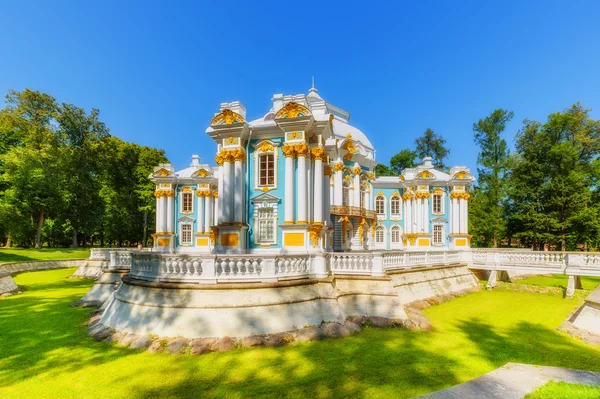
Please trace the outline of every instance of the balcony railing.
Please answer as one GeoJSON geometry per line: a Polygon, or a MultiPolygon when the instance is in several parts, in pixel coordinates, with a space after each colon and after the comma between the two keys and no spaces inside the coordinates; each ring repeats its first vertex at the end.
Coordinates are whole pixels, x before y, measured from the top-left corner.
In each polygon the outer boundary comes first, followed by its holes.
{"type": "Polygon", "coordinates": [[[375,220],[377,216],[375,210],[368,210],[364,208],[357,207],[351,206],[344,206],[346,205],[338,206],[332,205],[330,208],[330,214],[338,216],[345,216],[362,217],[368,219],[375,220]]]}

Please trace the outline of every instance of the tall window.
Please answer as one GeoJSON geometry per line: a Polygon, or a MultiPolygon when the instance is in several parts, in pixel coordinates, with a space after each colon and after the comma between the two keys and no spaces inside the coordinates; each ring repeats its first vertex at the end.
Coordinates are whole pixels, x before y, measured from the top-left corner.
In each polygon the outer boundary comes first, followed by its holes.
{"type": "Polygon", "coordinates": [[[400,197],[398,196],[393,196],[391,199],[391,214],[395,216],[399,216],[401,213],[401,206],[400,197]]]}
{"type": "Polygon", "coordinates": [[[192,243],[192,225],[188,223],[186,223],[181,225],[181,244],[188,245],[192,243]]]}
{"type": "Polygon", "coordinates": [[[268,207],[266,208],[260,208],[258,211],[257,238],[257,243],[273,243],[275,240],[275,230],[274,213],[273,208],[268,207]]]}
{"type": "Polygon", "coordinates": [[[184,192],[182,195],[182,212],[185,213],[191,213],[193,210],[193,196],[191,192],[184,192]]]}
{"type": "Polygon", "coordinates": [[[349,184],[348,182],[344,182],[343,184],[342,191],[342,205],[347,206],[349,205],[349,184]]]}
{"type": "Polygon", "coordinates": [[[442,194],[434,194],[433,197],[433,203],[432,201],[433,210],[432,210],[434,214],[439,214],[443,213],[442,200],[442,194]]]}
{"type": "Polygon", "coordinates": [[[394,244],[400,243],[400,238],[401,234],[400,233],[400,229],[398,226],[394,226],[391,230],[391,242],[394,244]]]}
{"type": "Polygon", "coordinates": [[[378,226],[376,229],[375,234],[375,242],[378,244],[383,244],[385,239],[385,230],[382,226],[378,226]]]}
{"type": "Polygon", "coordinates": [[[375,200],[375,210],[378,215],[385,215],[385,200],[384,196],[380,195],[378,195],[375,200]]]}
{"type": "Polygon", "coordinates": [[[433,225],[433,244],[436,245],[442,245],[443,243],[443,226],[438,224],[437,225],[433,225]]]}
{"type": "Polygon", "coordinates": [[[274,154],[261,154],[259,157],[259,186],[273,186],[275,183],[275,175],[274,154]]]}

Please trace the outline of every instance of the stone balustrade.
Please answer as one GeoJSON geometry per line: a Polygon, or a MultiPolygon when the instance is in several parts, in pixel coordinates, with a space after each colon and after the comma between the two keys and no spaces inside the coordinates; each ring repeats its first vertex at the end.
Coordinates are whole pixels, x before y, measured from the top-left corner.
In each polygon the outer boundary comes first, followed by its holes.
{"type": "Polygon", "coordinates": [[[131,251],[136,250],[133,248],[92,248],[90,251],[90,255],[89,259],[92,260],[110,260],[110,252],[131,251]]]}
{"type": "Polygon", "coordinates": [[[332,205],[330,208],[330,214],[338,216],[347,216],[362,217],[367,219],[374,220],[377,218],[376,212],[373,210],[368,210],[364,208],[352,206],[340,205],[332,205]]]}
{"type": "Polygon", "coordinates": [[[388,270],[427,266],[441,266],[449,264],[464,263],[468,262],[470,253],[467,251],[425,251],[421,252],[387,252],[383,253],[383,269],[388,270]]]}

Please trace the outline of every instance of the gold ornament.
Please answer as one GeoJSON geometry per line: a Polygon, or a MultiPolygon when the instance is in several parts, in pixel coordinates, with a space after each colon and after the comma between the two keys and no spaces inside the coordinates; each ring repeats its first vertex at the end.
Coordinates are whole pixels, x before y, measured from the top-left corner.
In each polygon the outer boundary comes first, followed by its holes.
{"type": "Polygon", "coordinates": [[[435,177],[435,175],[431,172],[427,170],[425,170],[417,174],[416,179],[434,179],[435,177]]]}
{"type": "Polygon", "coordinates": [[[282,151],[285,157],[289,157],[294,158],[295,154],[295,149],[293,145],[286,144],[282,147],[282,151]]]}
{"type": "Polygon", "coordinates": [[[170,173],[167,169],[163,168],[160,169],[154,172],[154,176],[156,177],[158,176],[162,177],[166,177],[170,175],[170,173]]]}
{"type": "Polygon", "coordinates": [[[238,144],[238,138],[236,137],[230,137],[226,139],[225,142],[226,145],[233,145],[238,144]]]}
{"type": "Polygon", "coordinates": [[[331,166],[327,165],[325,165],[324,168],[324,175],[330,177],[331,177],[332,173],[332,169],[331,166]]]}
{"type": "Polygon", "coordinates": [[[336,163],[333,168],[335,172],[338,172],[343,170],[345,166],[344,165],[343,163],[336,163]]]}
{"type": "Polygon", "coordinates": [[[306,107],[295,102],[288,102],[283,108],[279,110],[275,116],[276,119],[283,118],[296,118],[302,116],[306,116],[310,114],[310,111],[306,107]]]}
{"type": "Polygon", "coordinates": [[[361,168],[357,166],[357,168],[356,166],[353,170],[354,175],[359,175],[362,171],[362,169],[361,168]]]}
{"type": "Polygon", "coordinates": [[[326,156],[325,153],[325,151],[323,147],[313,147],[311,150],[311,154],[313,158],[313,159],[318,160],[324,161],[326,156]]]}
{"type": "Polygon", "coordinates": [[[266,141],[265,141],[261,143],[261,144],[257,149],[258,152],[273,152],[274,150],[274,146],[270,143],[266,141]]]}
{"type": "Polygon", "coordinates": [[[415,234],[407,234],[407,238],[411,245],[415,245],[417,237],[417,235],[415,234]]]}
{"type": "Polygon", "coordinates": [[[289,140],[297,140],[302,139],[302,133],[295,131],[290,132],[292,133],[288,133],[287,138],[289,140]]]}
{"type": "Polygon", "coordinates": [[[308,145],[305,143],[300,143],[295,145],[294,144],[294,149],[298,157],[306,157],[308,153],[309,149],[308,145]]]}
{"type": "Polygon", "coordinates": [[[311,242],[313,247],[317,247],[318,245],[318,241],[323,227],[322,224],[313,223],[308,229],[311,242]]]}
{"type": "Polygon", "coordinates": [[[194,177],[198,176],[204,178],[202,177],[211,176],[211,175],[207,170],[203,169],[200,169],[195,172],[194,172],[192,176],[194,177]]]}
{"type": "Polygon", "coordinates": [[[456,173],[455,173],[452,178],[461,180],[468,179],[472,178],[472,177],[468,172],[464,171],[460,171],[456,173]]]}
{"type": "Polygon", "coordinates": [[[211,125],[229,125],[238,122],[244,122],[243,117],[239,114],[234,112],[229,109],[225,109],[218,114],[211,120],[211,125]]]}

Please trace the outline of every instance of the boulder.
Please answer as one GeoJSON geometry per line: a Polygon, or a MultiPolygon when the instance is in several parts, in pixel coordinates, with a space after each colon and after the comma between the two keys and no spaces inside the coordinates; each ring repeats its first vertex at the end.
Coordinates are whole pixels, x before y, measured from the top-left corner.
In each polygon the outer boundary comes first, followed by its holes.
{"type": "Polygon", "coordinates": [[[125,334],[118,342],[118,344],[124,346],[128,346],[139,338],[139,336],[135,334],[125,334]]]}
{"type": "Polygon", "coordinates": [[[150,353],[158,353],[163,352],[165,347],[164,342],[163,340],[154,340],[149,346],[147,350],[150,353]]]}
{"type": "Polygon", "coordinates": [[[267,336],[265,340],[265,346],[269,347],[273,347],[282,346],[294,341],[294,337],[291,333],[283,332],[284,333],[280,333],[269,335],[267,336]]]}
{"type": "Polygon", "coordinates": [[[145,350],[149,347],[152,342],[152,338],[148,335],[144,335],[140,337],[139,337],[131,343],[130,348],[140,350],[145,350]]]}
{"type": "Polygon", "coordinates": [[[358,326],[363,326],[366,319],[367,318],[363,316],[359,316],[355,315],[356,316],[350,316],[346,317],[345,321],[351,322],[360,325],[358,326]]]}
{"type": "Polygon", "coordinates": [[[353,332],[356,333],[360,332],[362,328],[360,328],[362,327],[358,324],[348,320],[344,322],[344,326],[353,332]]]}
{"type": "Polygon", "coordinates": [[[368,316],[367,320],[371,325],[372,326],[378,328],[386,328],[390,327],[390,319],[384,317],[374,316],[368,316]]]}
{"type": "Polygon", "coordinates": [[[428,308],[432,305],[426,301],[422,300],[416,300],[418,301],[414,301],[408,304],[407,307],[412,307],[416,309],[423,309],[428,308]]]}
{"type": "Polygon", "coordinates": [[[412,320],[410,319],[405,319],[407,320],[403,320],[403,327],[411,331],[415,331],[420,329],[419,328],[417,324],[412,320]]]}
{"type": "Polygon", "coordinates": [[[188,341],[184,338],[177,338],[168,342],[166,349],[167,352],[171,354],[180,354],[184,353],[187,348],[188,344],[188,341]]]}
{"type": "Polygon", "coordinates": [[[320,328],[316,326],[308,326],[293,332],[294,337],[296,342],[301,342],[321,340],[326,338],[327,334],[320,328]]]}
{"type": "Polygon", "coordinates": [[[114,343],[118,343],[126,334],[121,332],[116,332],[104,340],[106,341],[105,342],[110,344],[114,343]]]}
{"type": "Polygon", "coordinates": [[[223,337],[218,339],[211,345],[211,349],[212,351],[221,352],[229,351],[235,349],[236,345],[236,343],[234,339],[230,337],[223,337]]]}
{"type": "Polygon", "coordinates": [[[245,337],[241,340],[241,347],[243,348],[260,347],[265,346],[266,342],[266,340],[264,336],[256,335],[255,336],[251,336],[245,337]]]}
{"type": "Polygon", "coordinates": [[[211,348],[212,344],[216,342],[216,338],[197,338],[192,340],[190,344],[191,349],[190,350],[190,355],[200,355],[214,351],[211,348]]]}
{"type": "Polygon", "coordinates": [[[338,323],[325,323],[322,328],[328,337],[337,338],[342,337],[346,337],[351,335],[351,330],[348,328],[338,323]]]}
{"type": "Polygon", "coordinates": [[[110,328],[99,323],[92,327],[88,330],[88,334],[96,341],[101,341],[106,339],[110,336],[111,336],[113,332],[110,328]]]}
{"type": "Polygon", "coordinates": [[[88,321],[87,325],[91,327],[92,326],[96,324],[101,320],[102,316],[100,315],[96,315],[92,317],[88,320],[88,321]]]}

